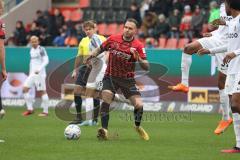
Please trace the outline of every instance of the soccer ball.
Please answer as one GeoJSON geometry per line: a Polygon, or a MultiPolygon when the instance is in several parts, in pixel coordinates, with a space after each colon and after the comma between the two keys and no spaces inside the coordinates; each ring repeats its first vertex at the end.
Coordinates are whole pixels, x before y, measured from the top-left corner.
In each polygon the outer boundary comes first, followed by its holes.
{"type": "Polygon", "coordinates": [[[70,124],[72,125],[68,125],[65,130],[64,133],[65,138],[69,140],[75,140],[79,139],[79,138],[81,134],[81,130],[79,126],[78,125],[70,124]]]}

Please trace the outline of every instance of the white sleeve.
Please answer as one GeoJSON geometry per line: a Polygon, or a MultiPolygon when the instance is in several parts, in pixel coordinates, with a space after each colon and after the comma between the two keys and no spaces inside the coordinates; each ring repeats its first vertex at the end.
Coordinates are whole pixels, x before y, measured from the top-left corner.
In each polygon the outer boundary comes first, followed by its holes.
{"type": "Polygon", "coordinates": [[[238,57],[240,54],[240,49],[236,50],[234,52],[238,57]]]}
{"type": "Polygon", "coordinates": [[[40,71],[48,65],[49,61],[49,59],[46,51],[45,48],[41,48],[40,54],[41,56],[43,61],[40,67],[39,66],[39,71],[40,71]]]}
{"type": "Polygon", "coordinates": [[[226,45],[224,46],[218,47],[210,49],[209,50],[211,54],[215,54],[227,52],[228,46],[226,45]]]}

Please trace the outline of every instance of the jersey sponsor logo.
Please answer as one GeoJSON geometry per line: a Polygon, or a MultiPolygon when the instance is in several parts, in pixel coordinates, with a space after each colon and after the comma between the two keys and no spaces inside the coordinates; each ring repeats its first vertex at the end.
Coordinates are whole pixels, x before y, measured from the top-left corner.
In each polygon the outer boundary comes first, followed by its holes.
{"type": "Polygon", "coordinates": [[[111,53],[126,60],[130,60],[131,56],[131,55],[128,54],[120,51],[115,50],[111,50],[111,53]]]}
{"type": "Polygon", "coordinates": [[[228,33],[227,36],[229,39],[238,38],[238,33],[228,33]]]}
{"type": "Polygon", "coordinates": [[[221,19],[225,21],[229,21],[233,19],[231,16],[221,16],[221,19]]]}

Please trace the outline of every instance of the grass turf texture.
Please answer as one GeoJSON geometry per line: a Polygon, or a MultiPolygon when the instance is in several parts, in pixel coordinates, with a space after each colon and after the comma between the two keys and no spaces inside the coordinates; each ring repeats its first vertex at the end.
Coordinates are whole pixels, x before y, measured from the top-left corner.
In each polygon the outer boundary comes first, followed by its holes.
{"type": "MultiPolygon", "coordinates": [[[[114,160],[131,160],[135,159],[158,160],[192,160],[235,159],[239,159],[240,154],[228,155],[220,153],[220,149],[230,148],[235,144],[235,140],[232,125],[222,136],[215,136],[213,132],[221,115],[211,114],[192,114],[191,122],[175,121],[160,121],[160,120],[142,123],[144,127],[151,137],[149,142],[141,140],[133,128],[133,122],[127,121],[124,117],[125,112],[116,111],[111,113],[110,118],[110,131],[112,135],[120,135],[109,141],[103,142],[96,140],[96,131],[99,126],[91,127],[81,127],[82,134],[79,140],[75,141],[66,140],[63,135],[63,132],[68,123],[60,120],[54,115],[54,110],[50,110],[50,114],[48,118],[42,117],[37,117],[38,109],[33,116],[26,117],[20,116],[24,108],[7,108],[7,115],[0,121],[0,139],[4,139],[6,143],[0,143],[0,159],[3,160],[26,160],[30,159],[39,160],[45,159],[50,160],[60,160],[64,159],[77,160],[101,160],[105,159],[114,160]]],[[[129,111],[129,115],[133,114],[129,111]]]]}

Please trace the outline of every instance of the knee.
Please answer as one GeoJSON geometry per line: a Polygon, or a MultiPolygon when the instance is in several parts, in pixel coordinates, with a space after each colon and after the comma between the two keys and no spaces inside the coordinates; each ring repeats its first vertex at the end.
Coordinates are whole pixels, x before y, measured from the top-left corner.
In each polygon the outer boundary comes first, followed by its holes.
{"type": "Polygon", "coordinates": [[[23,89],[23,93],[27,93],[29,90],[29,88],[25,87],[23,89]]]}
{"type": "Polygon", "coordinates": [[[112,101],[113,97],[113,93],[111,91],[105,90],[101,93],[102,98],[104,102],[110,104],[112,101]]]}
{"type": "Polygon", "coordinates": [[[193,54],[193,50],[192,52],[193,48],[192,49],[191,45],[187,44],[184,48],[184,53],[191,55],[193,54]]]}
{"type": "Polygon", "coordinates": [[[82,88],[80,86],[76,86],[74,89],[74,95],[76,96],[80,96],[82,91],[82,88]]]}

